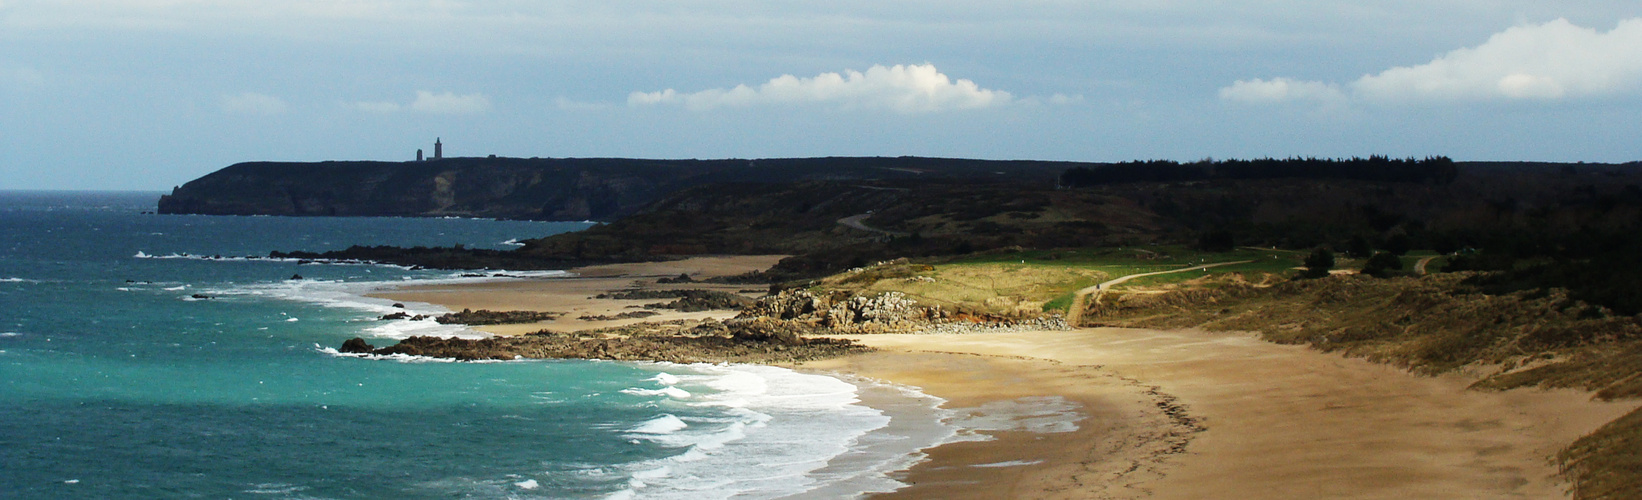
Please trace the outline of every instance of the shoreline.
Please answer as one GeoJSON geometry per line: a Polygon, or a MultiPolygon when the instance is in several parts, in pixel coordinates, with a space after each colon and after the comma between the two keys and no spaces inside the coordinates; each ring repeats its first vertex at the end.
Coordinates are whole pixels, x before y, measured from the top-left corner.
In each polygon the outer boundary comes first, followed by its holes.
{"type": "MultiPolygon", "coordinates": [[[[910,486],[872,498],[1333,498],[1565,498],[1568,489],[1549,460],[1558,450],[1642,403],[1591,401],[1589,393],[1570,390],[1472,391],[1465,375],[1419,376],[1391,366],[1260,340],[1251,334],[1099,328],[1064,331],[847,336],[878,351],[780,366],[810,373],[862,378],[915,388],[946,401],[943,410],[990,440],[957,440],[916,452],[928,458],[890,476],[910,486]]],[[[371,297],[431,303],[453,309],[536,310],[568,313],[556,320],[531,324],[472,327],[492,334],[513,335],[544,329],[564,331],[677,319],[726,318],[735,312],[678,313],[629,320],[583,321],[577,315],[616,313],[645,302],[588,298],[644,279],[650,289],[695,288],[752,289],[747,285],[654,284],[654,278],[690,273],[702,277],[765,269],[780,257],[718,257],[576,269],[581,277],[411,286],[370,293],[371,297]]]]}
{"type": "Polygon", "coordinates": [[[506,336],[521,335],[541,330],[564,332],[676,320],[728,319],[737,313],[732,311],[683,312],[665,309],[643,309],[644,304],[666,301],[656,299],[640,300],[594,299],[594,295],[615,290],[636,288],[635,282],[642,282],[642,288],[656,290],[703,289],[736,293],[757,288],[760,294],[768,285],[713,284],[699,282],[711,277],[731,276],[768,269],[785,255],[700,257],[675,261],[589,266],[568,270],[573,276],[532,279],[491,280],[468,282],[402,285],[366,293],[367,297],[404,302],[420,302],[438,305],[454,311],[465,309],[502,311],[519,310],[564,313],[561,318],[533,323],[469,326],[472,330],[506,336]],[[580,319],[584,316],[613,316],[632,311],[650,311],[658,314],[642,318],[612,319],[580,319]],[[687,273],[698,282],[690,283],[656,284],[657,279],[674,277],[687,273]]]}

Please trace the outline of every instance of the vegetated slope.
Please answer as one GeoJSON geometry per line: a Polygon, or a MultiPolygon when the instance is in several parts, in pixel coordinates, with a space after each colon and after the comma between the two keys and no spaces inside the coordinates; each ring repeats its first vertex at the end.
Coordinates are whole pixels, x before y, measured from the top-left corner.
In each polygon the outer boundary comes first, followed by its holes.
{"type": "Polygon", "coordinates": [[[734,160],[451,158],[420,162],[376,162],[372,161],[297,163],[256,162],[236,164],[184,184],[159,201],[159,212],[171,214],[338,216],[448,216],[548,220],[613,220],[632,213],[658,198],[687,187],[724,182],[772,183],[811,180],[850,180],[916,178],[1010,178],[1050,184],[1067,167],[1091,164],[1033,161],[997,161],[904,157],[896,158],[833,158],[734,160]]]}
{"type": "Polygon", "coordinates": [[[526,242],[518,253],[550,260],[643,260],[693,254],[794,254],[775,270],[782,276],[816,276],[890,257],[965,254],[979,250],[1017,245],[1035,247],[1094,246],[1157,231],[1150,216],[1128,203],[1095,193],[1058,190],[1045,183],[902,179],[871,182],[816,181],[771,185],[739,183],[695,187],[664,198],[640,212],[607,225],[526,242]],[[840,225],[839,220],[862,215],[861,223],[877,232],[840,225]]]}

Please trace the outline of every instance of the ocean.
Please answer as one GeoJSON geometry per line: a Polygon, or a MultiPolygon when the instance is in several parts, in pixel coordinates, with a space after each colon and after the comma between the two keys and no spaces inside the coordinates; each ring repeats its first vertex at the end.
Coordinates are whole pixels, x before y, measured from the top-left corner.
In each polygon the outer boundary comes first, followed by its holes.
{"type": "MultiPolygon", "coordinates": [[[[387,301],[363,297],[366,292],[403,283],[477,279],[455,272],[366,264],[320,264],[258,258],[273,250],[329,250],[355,245],[514,247],[520,239],[582,229],[590,224],[461,219],[180,216],[152,214],[159,192],[0,192],[0,498],[734,498],[845,497],[902,486],[886,474],[912,464],[919,450],[955,436],[935,407],[942,401],[906,388],[762,366],[664,364],[569,360],[473,363],[339,355],[334,348],[356,335],[380,345],[411,335],[483,335],[463,327],[376,318],[397,310],[387,301]]],[[[412,313],[443,312],[430,304],[405,304],[412,313]]],[[[552,279],[554,272],[538,272],[532,279],[552,279]]]]}

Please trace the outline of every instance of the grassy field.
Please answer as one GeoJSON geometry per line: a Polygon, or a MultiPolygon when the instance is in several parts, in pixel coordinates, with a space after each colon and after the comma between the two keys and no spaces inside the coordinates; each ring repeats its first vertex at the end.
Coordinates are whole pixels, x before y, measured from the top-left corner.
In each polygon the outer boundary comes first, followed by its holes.
{"type": "Polygon", "coordinates": [[[1210,268],[1207,273],[1187,272],[1149,277],[1132,281],[1124,286],[1149,286],[1226,273],[1283,273],[1298,265],[1294,252],[1245,249],[1224,253],[1204,253],[1177,246],[1067,249],[991,252],[948,261],[927,263],[905,262],[883,264],[825,279],[820,288],[875,293],[898,291],[923,304],[938,305],[956,310],[1014,317],[1030,316],[1048,312],[1066,313],[1076,291],[1121,276],[1186,268],[1198,264],[1245,260],[1255,261],[1245,264],[1210,268]]]}

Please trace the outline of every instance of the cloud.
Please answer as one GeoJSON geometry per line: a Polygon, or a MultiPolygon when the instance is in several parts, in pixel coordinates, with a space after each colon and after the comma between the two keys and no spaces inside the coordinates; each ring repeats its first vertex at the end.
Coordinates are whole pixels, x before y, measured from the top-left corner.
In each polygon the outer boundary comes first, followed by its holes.
{"type": "Polygon", "coordinates": [[[1282,77],[1269,80],[1257,79],[1236,81],[1233,85],[1220,89],[1219,96],[1225,100],[1249,103],[1269,103],[1285,101],[1315,101],[1330,102],[1343,99],[1344,95],[1336,85],[1312,81],[1300,81],[1282,77]]]}
{"type": "Polygon", "coordinates": [[[450,92],[446,92],[437,94],[429,91],[417,91],[417,98],[409,105],[409,109],[416,112],[434,114],[474,114],[486,112],[492,107],[488,98],[481,94],[456,95],[450,92]]]}
{"type": "Polygon", "coordinates": [[[688,109],[700,111],[723,107],[738,107],[822,104],[848,109],[880,109],[903,113],[920,113],[962,109],[972,109],[1006,105],[1013,101],[1011,94],[1003,91],[984,89],[968,79],[953,80],[930,64],[917,65],[874,66],[863,72],[848,70],[842,73],[826,73],[806,78],[784,75],[754,87],[741,85],[728,89],[719,88],[690,93],[681,93],[671,89],[653,92],[632,92],[627,99],[630,106],[662,105],[681,105],[688,109]]]}
{"type": "Polygon", "coordinates": [[[490,110],[492,105],[489,99],[482,94],[459,95],[449,92],[436,93],[429,91],[417,91],[415,99],[408,104],[402,104],[391,101],[358,101],[345,105],[357,110],[377,114],[388,114],[406,111],[429,114],[444,114],[449,115],[482,113],[490,110]]]}
{"type": "MultiPolygon", "coordinates": [[[[1514,27],[1496,34],[1479,46],[1454,50],[1422,65],[1398,67],[1362,77],[1349,84],[1350,97],[1381,101],[1552,100],[1617,94],[1642,90],[1642,17],[1621,21],[1613,30],[1603,33],[1560,19],[1543,24],[1514,27]]],[[[1264,103],[1288,101],[1330,100],[1346,96],[1336,84],[1276,78],[1268,81],[1259,79],[1239,81],[1219,91],[1222,100],[1264,103]]]]}
{"type": "Polygon", "coordinates": [[[222,97],[221,102],[222,109],[228,113],[258,115],[274,115],[281,114],[287,111],[288,105],[281,99],[277,97],[253,92],[247,92],[235,95],[226,95],[222,97]]]}

